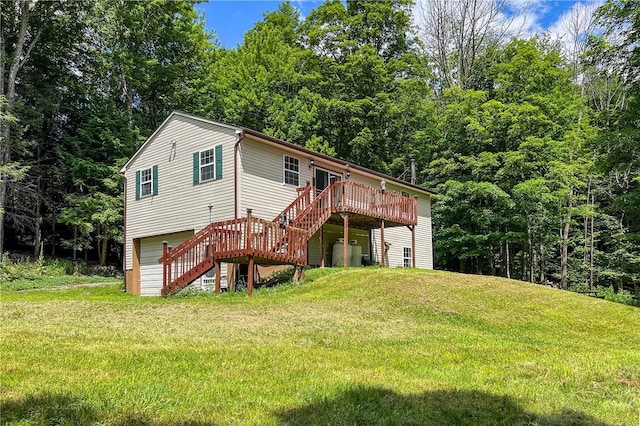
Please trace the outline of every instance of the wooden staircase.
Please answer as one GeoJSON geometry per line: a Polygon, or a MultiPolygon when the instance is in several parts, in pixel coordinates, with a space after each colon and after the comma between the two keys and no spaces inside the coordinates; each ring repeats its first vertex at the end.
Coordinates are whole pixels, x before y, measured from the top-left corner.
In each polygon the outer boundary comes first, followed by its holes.
{"type": "Polygon", "coordinates": [[[289,225],[282,227],[279,224],[254,217],[249,213],[247,217],[231,220],[212,223],[171,250],[165,245],[162,257],[157,261],[163,264],[163,284],[162,295],[167,296],[186,286],[215,266],[216,262],[252,263],[256,261],[260,264],[283,264],[302,265],[306,264],[307,235],[305,231],[289,225]]]}
{"type": "Polygon", "coordinates": [[[382,191],[363,184],[347,180],[334,182],[317,195],[311,185],[298,189],[298,196],[284,211],[271,221],[253,217],[250,212],[243,218],[212,223],[171,250],[165,243],[162,257],[157,261],[163,264],[163,284],[162,295],[167,296],[188,285],[214,267],[218,268],[221,261],[239,263],[278,264],[305,265],[307,261],[307,242],[335,213],[343,214],[348,213],[389,221],[397,226],[401,225],[414,226],[417,222],[417,200],[382,191]]]}

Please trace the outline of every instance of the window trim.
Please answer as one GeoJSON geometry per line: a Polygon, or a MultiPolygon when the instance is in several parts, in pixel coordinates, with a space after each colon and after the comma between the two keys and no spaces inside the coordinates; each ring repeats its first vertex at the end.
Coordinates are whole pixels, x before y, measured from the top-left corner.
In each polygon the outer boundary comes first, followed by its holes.
{"type": "Polygon", "coordinates": [[[298,187],[300,186],[301,175],[300,164],[300,159],[287,154],[283,154],[283,172],[282,176],[283,180],[283,184],[298,187]],[[286,161],[287,157],[296,161],[298,170],[297,171],[291,170],[286,167],[287,163],[286,161]],[[286,175],[287,170],[291,173],[295,173],[297,176],[297,184],[287,182],[286,175]]]}
{"type": "Polygon", "coordinates": [[[405,246],[404,248],[403,246],[403,267],[406,268],[411,268],[412,266],[412,248],[410,247],[405,246]],[[408,253],[408,258],[407,256],[408,253]]]}
{"type": "Polygon", "coordinates": [[[215,146],[213,147],[198,151],[198,183],[202,183],[211,181],[216,180],[216,159],[215,146]],[[211,165],[212,169],[212,177],[205,179],[202,178],[202,171],[203,167],[206,167],[211,165]],[[212,161],[203,165],[202,162],[202,153],[206,152],[208,151],[212,151],[212,161]]]}
{"type": "Polygon", "coordinates": [[[153,181],[154,183],[153,176],[153,167],[149,167],[144,169],[140,169],[139,190],[139,194],[140,194],[139,198],[144,198],[148,197],[153,196],[153,186],[154,188],[153,181]],[[149,192],[146,194],[143,193],[143,187],[145,184],[149,184],[149,192]],[[149,180],[143,180],[143,175],[147,170],[149,174],[149,180]]]}

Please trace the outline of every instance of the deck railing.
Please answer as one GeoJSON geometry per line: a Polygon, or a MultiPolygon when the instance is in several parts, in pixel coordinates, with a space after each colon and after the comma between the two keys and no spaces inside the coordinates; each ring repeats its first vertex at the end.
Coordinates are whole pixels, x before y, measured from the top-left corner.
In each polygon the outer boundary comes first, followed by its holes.
{"type": "Polygon", "coordinates": [[[314,198],[311,184],[299,190],[297,198],[278,217],[271,221],[253,217],[250,213],[243,218],[211,223],[172,250],[165,246],[162,257],[158,261],[163,264],[163,294],[169,294],[196,279],[212,268],[216,260],[224,260],[231,261],[249,257],[254,257],[276,263],[302,265],[306,263],[308,239],[335,213],[353,213],[386,220],[405,225],[415,225],[417,221],[417,200],[352,181],[335,181],[314,198]]]}
{"type": "Polygon", "coordinates": [[[336,181],[326,188],[310,202],[311,191],[308,185],[301,194],[283,213],[280,217],[289,219],[293,218],[292,225],[307,231],[309,238],[328,220],[332,213],[353,213],[408,225],[415,225],[417,221],[417,200],[389,192],[356,182],[347,180],[348,181],[336,181]],[[296,213],[292,217],[291,213],[296,213]]]}
{"type": "Polygon", "coordinates": [[[333,197],[332,212],[349,212],[374,217],[407,225],[415,225],[417,222],[417,200],[391,192],[385,191],[360,183],[346,180],[348,181],[338,181],[332,184],[333,190],[333,197]]]}
{"type": "Polygon", "coordinates": [[[293,219],[292,226],[306,230],[308,238],[309,238],[326,222],[331,215],[332,186],[329,186],[316,196],[312,203],[311,203],[293,219]]]}
{"type": "Polygon", "coordinates": [[[162,257],[157,261],[163,264],[163,294],[169,294],[196,279],[212,268],[215,260],[232,260],[251,256],[269,261],[301,265],[306,263],[307,237],[307,231],[290,226],[281,226],[277,223],[249,216],[242,218],[212,223],[172,250],[165,248],[162,257]]]}

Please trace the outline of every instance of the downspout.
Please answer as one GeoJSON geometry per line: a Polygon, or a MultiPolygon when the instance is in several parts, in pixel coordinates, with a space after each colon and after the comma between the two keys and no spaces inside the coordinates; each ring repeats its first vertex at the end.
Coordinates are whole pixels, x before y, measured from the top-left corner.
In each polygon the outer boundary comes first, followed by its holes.
{"type": "Polygon", "coordinates": [[[236,142],[234,146],[234,219],[238,219],[238,214],[239,209],[238,200],[238,164],[239,146],[240,142],[244,139],[245,135],[244,131],[240,129],[236,129],[236,142]]]}
{"type": "Polygon", "coordinates": [[[127,292],[127,278],[126,265],[127,267],[126,261],[127,231],[127,180],[125,174],[121,173],[123,179],[124,189],[124,200],[123,207],[124,205],[123,220],[124,224],[123,231],[123,248],[122,252],[123,256],[122,261],[122,267],[125,287],[123,291],[127,292]]]}

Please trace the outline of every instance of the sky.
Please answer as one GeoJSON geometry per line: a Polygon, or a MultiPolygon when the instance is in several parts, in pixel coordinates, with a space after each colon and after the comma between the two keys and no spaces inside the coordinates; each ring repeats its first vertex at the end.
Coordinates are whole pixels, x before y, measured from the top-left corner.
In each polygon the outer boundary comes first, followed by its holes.
{"type": "MultiPolygon", "coordinates": [[[[263,0],[210,0],[205,3],[198,4],[197,8],[202,11],[208,30],[214,31],[221,45],[227,48],[234,48],[242,42],[244,33],[253,27],[256,22],[262,20],[264,13],[276,10],[281,1],[263,0]]],[[[562,35],[562,22],[572,7],[586,8],[588,4],[593,4],[595,0],[506,0],[513,5],[513,10],[520,9],[512,17],[524,34],[529,35],[541,31],[548,31],[554,36],[562,35]],[[522,5],[526,5],[526,13],[521,12],[522,5]]],[[[299,9],[304,18],[311,10],[321,5],[323,1],[309,0],[296,0],[291,3],[299,9]]]]}

